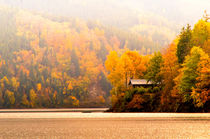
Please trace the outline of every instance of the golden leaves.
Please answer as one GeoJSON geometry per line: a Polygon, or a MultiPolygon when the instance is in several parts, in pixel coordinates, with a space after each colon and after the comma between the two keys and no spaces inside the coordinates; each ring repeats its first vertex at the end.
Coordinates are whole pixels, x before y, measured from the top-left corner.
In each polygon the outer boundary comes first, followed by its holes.
{"type": "Polygon", "coordinates": [[[38,83],[37,86],[37,91],[41,91],[42,87],[41,83],[38,83]]]}

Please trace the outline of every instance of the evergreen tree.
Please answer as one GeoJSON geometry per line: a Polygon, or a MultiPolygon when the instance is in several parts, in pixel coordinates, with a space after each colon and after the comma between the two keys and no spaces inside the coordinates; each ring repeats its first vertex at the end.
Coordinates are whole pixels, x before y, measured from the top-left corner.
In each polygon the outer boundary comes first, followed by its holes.
{"type": "Polygon", "coordinates": [[[145,76],[147,80],[148,78],[148,81],[152,81],[154,83],[159,83],[161,82],[163,77],[162,76],[160,73],[162,62],[163,64],[163,59],[161,54],[159,51],[157,54],[156,52],[149,62],[149,65],[148,66],[146,75],[145,76]]]}
{"type": "Polygon", "coordinates": [[[179,41],[177,47],[177,53],[178,61],[181,65],[184,61],[185,57],[189,52],[191,48],[191,44],[190,43],[192,35],[192,33],[190,25],[188,24],[185,30],[184,26],[182,29],[182,32],[181,32],[179,41]]]}
{"type": "Polygon", "coordinates": [[[106,77],[102,71],[101,72],[99,75],[99,83],[103,91],[107,92],[106,96],[109,96],[109,92],[111,89],[111,85],[108,81],[106,77]]]}
{"type": "Polygon", "coordinates": [[[80,75],[80,69],[78,56],[76,54],[75,50],[73,49],[71,53],[71,62],[72,66],[71,73],[72,76],[77,77],[80,75]]]}
{"type": "Polygon", "coordinates": [[[183,67],[180,74],[182,75],[180,80],[179,87],[179,92],[184,98],[184,102],[190,101],[190,94],[192,91],[193,86],[195,88],[196,83],[196,79],[198,76],[197,67],[198,69],[198,64],[200,60],[201,55],[205,54],[204,53],[202,49],[198,47],[193,47],[191,51],[189,56],[187,56],[185,61],[184,62],[183,67]]]}

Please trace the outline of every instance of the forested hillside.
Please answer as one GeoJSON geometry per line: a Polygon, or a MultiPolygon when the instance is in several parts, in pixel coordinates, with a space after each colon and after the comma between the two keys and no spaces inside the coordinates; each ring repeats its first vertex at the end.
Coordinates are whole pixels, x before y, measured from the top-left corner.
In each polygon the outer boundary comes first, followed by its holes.
{"type": "Polygon", "coordinates": [[[103,62],[109,50],[113,49],[117,50],[120,49],[120,43],[117,38],[114,37],[109,39],[106,38],[102,29],[93,26],[93,28],[89,28],[85,22],[76,19],[70,21],[53,17],[44,17],[40,15],[24,11],[7,9],[1,8],[0,17],[2,22],[0,26],[1,30],[0,45],[0,76],[1,80],[0,99],[0,107],[70,107],[83,105],[104,106],[107,104],[108,93],[111,85],[106,81],[106,73],[104,69],[103,62]],[[109,45],[111,41],[116,44],[114,48],[109,45]]]}
{"type": "Polygon", "coordinates": [[[107,73],[104,67],[104,63],[109,52],[114,50],[123,53],[126,49],[137,50],[142,55],[150,54],[157,50],[160,50],[160,44],[152,40],[149,35],[143,35],[126,31],[110,26],[106,26],[93,21],[88,22],[81,19],[64,17],[38,13],[19,9],[9,8],[5,6],[1,6],[0,11],[0,81],[1,85],[0,92],[0,107],[4,108],[51,107],[91,107],[106,106],[110,104],[109,93],[111,86],[106,77],[107,73]]]}
{"type": "Polygon", "coordinates": [[[149,57],[140,55],[138,52],[129,50],[121,54],[115,51],[110,52],[105,63],[107,69],[109,73],[107,76],[113,86],[111,91],[112,99],[112,106],[111,111],[120,112],[138,111],[139,112],[210,112],[209,105],[210,107],[210,60],[209,56],[210,52],[210,23],[207,18],[197,21],[192,30],[189,24],[185,27],[183,27],[179,35],[162,53],[158,52],[149,57]],[[153,87],[146,88],[142,87],[138,88],[133,88],[132,86],[128,86],[129,79],[142,79],[142,78],[153,83],[153,87]]]}
{"type": "Polygon", "coordinates": [[[135,16],[140,19],[134,24],[126,25],[126,27],[119,27],[101,22],[66,16],[61,16],[53,14],[26,10],[19,8],[13,8],[6,6],[0,6],[0,13],[0,108],[30,108],[53,107],[100,107],[109,106],[112,101],[112,107],[118,111],[180,111],[188,108],[181,108],[188,104],[195,104],[189,108],[199,110],[204,107],[209,103],[209,88],[200,96],[198,92],[207,86],[202,86],[200,82],[208,84],[209,67],[203,66],[209,62],[204,61],[200,63],[201,59],[209,59],[209,23],[205,21],[201,20],[196,24],[192,31],[189,25],[180,32],[180,38],[175,39],[164,52],[152,54],[157,51],[161,51],[165,48],[167,43],[174,38],[176,28],[173,23],[162,17],[154,14],[139,14],[135,16]],[[141,95],[135,92],[140,90],[130,90],[127,85],[130,78],[145,78],[159,85],[151,90],[140,89],[141,95]],[[190,63],[198,64],[188,68],[194,69],[192,76],[187,74],[192,74],[187,68],[190,64],[186,64],[192,60],[196,60],[190,63]],[[195,54],[199,54],[195,59],[191,58],[185,58],[185,56],[195,54]],[[193,78],[188,81],[188,76],[193,78]],[[145,107],[150,108],[145,110],[145,107]]]}

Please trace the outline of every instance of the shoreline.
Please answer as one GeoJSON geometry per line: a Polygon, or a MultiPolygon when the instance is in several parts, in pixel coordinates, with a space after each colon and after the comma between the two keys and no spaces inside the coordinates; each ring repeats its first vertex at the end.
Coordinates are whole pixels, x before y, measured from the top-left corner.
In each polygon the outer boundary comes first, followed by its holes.
{"type": "Polygon", "coordinates": [[[63,111],[65,112],[59,111],[54,112],[46,111],[26,111],[22,112],[16,111],[15,112],[11,111],[4,112],[0,112],[0,119],[20,118],[24,118],[28,119],[29,118],[34,119],[32,118],[38,119],[40,118],[49,119],[47,118],[52,119],[65,118],[63,119],[70,118],[81,118],[88,119],[86,118],[95,119],[100,118],[98,119],[105,118],[111,119],[114,118],[149,118],[147,119],[154,118],[160,119],[164,118],[173,119],[173,118],[178,119],[202,119],[210,120],[210,113],[108,113],[101,111],[89,111],[85,110],[87,111],[63,111]]]}

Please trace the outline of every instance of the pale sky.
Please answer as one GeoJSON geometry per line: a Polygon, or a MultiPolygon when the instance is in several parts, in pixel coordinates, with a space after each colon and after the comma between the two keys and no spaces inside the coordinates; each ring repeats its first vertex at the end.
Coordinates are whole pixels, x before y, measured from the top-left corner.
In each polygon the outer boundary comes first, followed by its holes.
{"type": "Polygon", "coordinates": [[[127,20],[136,20],[137,15],[142,13],[147,14],[156,14],[157,16],[161,16],[166,19],[173,22],[183,25],[188,23],[193,24],[202,17],[205,9],[210,14],[210,0],[0,0],[0,4],[4,4],[9,5],[13,7],[20,7],[28,10],[44,12],[63,16],[76,17],[91,20],[98,20],[102,22],[111,24],[117,22],[123,26],[127,20]],[[115,17],[121,18],[118,22],[115,17]]]}

